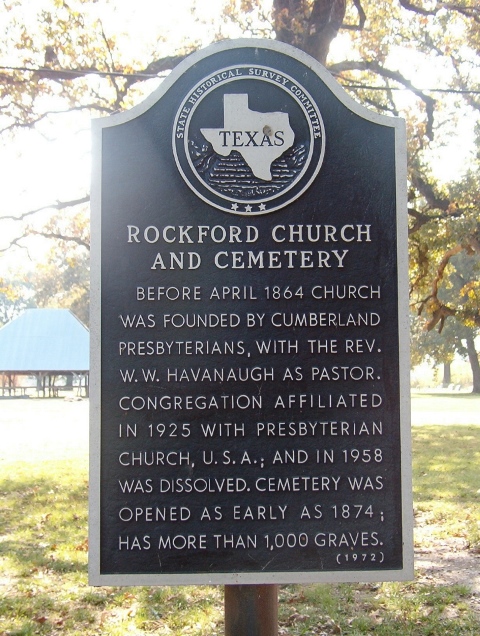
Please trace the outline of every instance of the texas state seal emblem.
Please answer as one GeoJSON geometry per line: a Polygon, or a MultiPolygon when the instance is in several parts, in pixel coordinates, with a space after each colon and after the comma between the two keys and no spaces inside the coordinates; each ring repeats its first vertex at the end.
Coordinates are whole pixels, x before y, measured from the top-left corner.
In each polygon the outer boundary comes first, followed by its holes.
{"type": "Polygon", "coordinates": [[[183,100],[176,113],[173,131],[173,148],[176,164],[184,180],[194,193],[207,203],[225,212],[249,216],[269,213],[284,207],[301,196],[310,185],[320,170],[325,152],[325,131],[319,108],[311,96],[296,80],[282,72],[265,66],[236,65],[225,68],[205,77],[193,87],[183,100]]]}

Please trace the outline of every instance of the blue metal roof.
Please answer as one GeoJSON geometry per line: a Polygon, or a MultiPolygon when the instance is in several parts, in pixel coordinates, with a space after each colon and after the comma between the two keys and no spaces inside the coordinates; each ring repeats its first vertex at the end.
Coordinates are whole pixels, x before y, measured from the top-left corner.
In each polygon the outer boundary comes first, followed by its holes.
{"type": "Polygon", "coordinates": [[[59,309],[28,309],[21,315],[0,329],[0,372],[14,372],[18,373],[37,372],[65,372],[69,371],[84,372],[89,370],[89,331],[69,310],[59,309]]]}

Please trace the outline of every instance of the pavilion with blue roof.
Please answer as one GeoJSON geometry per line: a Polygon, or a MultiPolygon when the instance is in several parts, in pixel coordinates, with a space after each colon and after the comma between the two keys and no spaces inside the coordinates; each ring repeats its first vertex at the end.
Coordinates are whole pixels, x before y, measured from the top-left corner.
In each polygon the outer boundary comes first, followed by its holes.
{"type": "Polygon", "coordinates": [[[84,387],[84,392],[88,396],[89,358],[89,331],[71,311],[64,309],[27,309],[24,313],[0,329],[0,372],[3,376],[1,391],[3,395],[15,395],[18,390],[26,394],[26,387],[18,387],[18,376],[34,376],[37,380],[37,391],[45,396],[47,391],[49,396],[58,395],[58,388],[55,383],[57,376],[64,376],[71,380],[76,377],[80,388],[84,387]]]}

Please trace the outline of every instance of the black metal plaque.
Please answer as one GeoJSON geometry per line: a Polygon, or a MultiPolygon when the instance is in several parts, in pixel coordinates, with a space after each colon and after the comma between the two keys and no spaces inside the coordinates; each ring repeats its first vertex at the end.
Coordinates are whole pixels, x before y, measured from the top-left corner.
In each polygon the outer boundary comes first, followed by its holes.
{"type": "Polygon", "coordinates": [[[412,570],[408,422],[408,326],[406,306],[405,169],[403,122],[371,113],[353,102],[321,66],[297,50],[272,42],[248,40],[224,43],[201,52],[180,65],[149,100],[130,112],[95,122],[96,164],[93,188],[93,236],[91,581],[95,584],[270,582],[382,580],[409,578],[412,570]]]}

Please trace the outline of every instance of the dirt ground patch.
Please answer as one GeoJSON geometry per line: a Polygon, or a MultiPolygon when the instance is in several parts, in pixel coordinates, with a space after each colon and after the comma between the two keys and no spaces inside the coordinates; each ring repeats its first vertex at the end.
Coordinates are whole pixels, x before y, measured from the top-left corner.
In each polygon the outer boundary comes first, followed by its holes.
{"type": "Polygon", "coordinates": [[[470,589],[472,593],[469,599],[469,605],[474,612],[480,616],[480,552],[471,550],[466,539],[459,537],[450,537],[443,539],[437,538],[438,530],[436,526],[424,523],[421,516],[417,516],[415,526],[415,579],[417,583],[441,585],[462,585],[470,589]]]}

